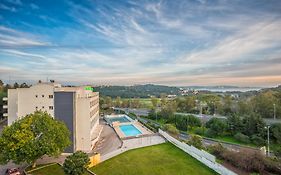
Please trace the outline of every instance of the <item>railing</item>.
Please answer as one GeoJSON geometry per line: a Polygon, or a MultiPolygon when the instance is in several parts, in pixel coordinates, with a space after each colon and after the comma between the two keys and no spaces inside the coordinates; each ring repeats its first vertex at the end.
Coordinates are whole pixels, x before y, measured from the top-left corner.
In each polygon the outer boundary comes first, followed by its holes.
{"type": "Polygon", "coordinates": [[[222,175],[235,175],[237,174],[229,170],[220,164],[216,162],[216,157],[203,150],[200,150],[196,148],[185,143],[181,142],[160,129],[159,128],[159,133],[170,142],[193,157],[204,164],[218,173],[222,175]]]}

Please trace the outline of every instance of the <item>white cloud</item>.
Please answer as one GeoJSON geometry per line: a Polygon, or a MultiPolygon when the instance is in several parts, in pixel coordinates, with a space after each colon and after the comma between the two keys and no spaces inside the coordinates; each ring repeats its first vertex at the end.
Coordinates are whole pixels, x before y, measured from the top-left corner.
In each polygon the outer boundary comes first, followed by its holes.
{"type": "Polygon", "coordinates": [[[275,21],[269,22],[260,22],[256,24],[253,24],[248,27],[245,27],[235,34],[230,36],[223,39],[213,46],[210,47],[203,50],[196,51],[189,54],[182,60],[179,61],[183,61],[189,64],[195,63],[208,64],[228,63],[229,62],[242,60],[248,57],[250,58],[251,54],[257,54],[257,52],[261,52],[267,49],[273,48],[276,46],[280,45],[281,39],[281,34],[280,29],[281,21],[275,21]]]}
{"type": "Polygon", "coordinates": [[[0,26],[0,45],[1,47],[5,47],[28,46],[45,46],[50,45],[50,44],[46,42],[38,41],[36,38],[35,40],[35,36],[30,34],[18,31],[15,30],[4,26],[0,26]]]}

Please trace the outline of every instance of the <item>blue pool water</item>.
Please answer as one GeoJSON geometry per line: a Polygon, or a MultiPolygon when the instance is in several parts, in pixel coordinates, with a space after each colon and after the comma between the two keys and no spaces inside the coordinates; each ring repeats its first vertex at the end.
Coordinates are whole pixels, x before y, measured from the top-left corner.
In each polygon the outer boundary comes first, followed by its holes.
{"type": "Polygon", "coordinates": [[[134,125],[130,124],[128,125],[123,125],[119,126],[121,130],[125,135],[126,136],[135,136],[141,134],[142,134],[134,125]]]}

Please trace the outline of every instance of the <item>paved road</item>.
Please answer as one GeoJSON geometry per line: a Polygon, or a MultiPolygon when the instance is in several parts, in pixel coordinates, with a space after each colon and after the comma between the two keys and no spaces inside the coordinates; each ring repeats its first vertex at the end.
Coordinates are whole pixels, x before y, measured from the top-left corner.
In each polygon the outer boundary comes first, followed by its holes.
{"type": "MultiPolygon", "coordinates": [[[[256,148],[251,148],[244,146],[237,145],[225,143],[221,142],[208,139],[204,139],[203,137],[203,143],[205,146],[212,145],[219,143],[220,143],[225,147],[232,150],[237,151],[239,151],[241,149],[254,149],[256,148]]],[[[189,135],[185,132],[180,132],[179,138],[182,140],[187,140],[189,139],[189,135]]],[[[145,123],[149,121],[155,124],[156,125],[160,126],[160,124],[154,121],[144,118],[138,118],[140,121],[145,122],[145,123]]]]}
{"type": "MultiPolygon", "coordinates": [[[[212,140],[203,138],[202,140],[204,145],[206,146],[213,145],[220,143],[226,148],[230,149],[231,150],[238,151],[242,149],[252,149],[257,150],[254,148],[247,147],[231,144],[225,143],[212,140]]],[[[184,132],[180,132],[179,138],[182,140],[188,140],[190,135],[188,135],[188,134],[184,132]]]]}
{"type": "Polygon", "coordinates": [[[148,116],[150,110],[148,109],[144,109],[146,108],[142,109],[128,108],[116,108],[118,107],[114,108],[114,110],[119,111],[123,111],[127,113],[133,113],[138,116],[148,116]]]}

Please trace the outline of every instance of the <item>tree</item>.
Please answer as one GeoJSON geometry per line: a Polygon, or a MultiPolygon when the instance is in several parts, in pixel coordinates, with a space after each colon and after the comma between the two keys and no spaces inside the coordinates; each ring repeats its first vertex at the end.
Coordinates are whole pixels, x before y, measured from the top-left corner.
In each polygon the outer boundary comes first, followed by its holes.
{"type": "Polygon", "coordinates": [[[81,175],[86,172],[87,169],[89,164],[90,164],[90,160],[87,154],[81,151],[77,151],[71,155],[67,156],[63,165],[63,167],[65,174],[70,175],[81,175]]]}
{"type": "Polygon", "coordinates": [[[156,109],[158,105],[158,99],[154,97],[151,98],[151,102],[154,110],[155,109],[156,109]]]}
{"type": "Polygon", "coordinates": [[[53,156],[57,156],[61,154],[67,146],[71,143],[69,138],[70,134],[65,124],[52,118],[49,114],[45,112],[38,111],[33,114],[28,115],[16,121],[10,126],[5,127],[0,137],[0,163],[5,164],[12,160],[13,162],[18,164],[22,162],[32,163],[34,168],[36,165],[36,160],[40,158],[44,155],[53,156]]]}
{"type": "Polygon", "coordinates": [[[1,92],[4,86],[4,84],[2,80],[0,80],[0,90],[1,92]]]}
{"type": "Polygon", "coordinates": [[[226,95],[228,96],[225,96],[223,100],[224,104],[223,105],[223,109],[224,115],[229,115],[233,113],[232,108],[232,97],[230,95],[226,95]]]}
{"type": "Polygon", "coordinates": [[[250,105],[248,101],[248,103],[243,100],[243,102],[241,99],[240,102],[239,100],[237,104],[238,106],[238,114],[243,115],[251,113],[253,110],[251,107],[251,105],[250,105]]]}
{"type": "Polygon", "coordinates": [[[12,88],[11,85],[7,84],[6,84],[4,87],[4,92],[5,92],[9,91],[7,90],[12,88]]]}
{"type": "Polygon", "coordinates": [[[162,93],[160,94],[161,102],[161,107],[165,106],[167,102],[166,95],[167,94],[162,93]]]}
{"type": "MultiPolygon", "coordinates": [[[[274,108],[273,104],[277,104],[278,102],[278,101],[275,95],[277,92],[272,91],[269,91],[262,93],[258,95],[252,99],[252,103],[254,104],[254,112],[258,113],[260,115],[265,118],[273,118],[274,112],[274,108]]],[[[278,112],[278,111],[279,110],[275,111],[278,112]]]]}
{"type": "Polygon", "coordinates": [[[251,136],[255,134],[261,137],[263,137],[265,133],[265,129],[264,129],[266,125],[264,121],[261,117],[260,115],[255,114],[252,114],[244,116],[243,121],[244,128],[243,129],[243,134],[244,134],[250,137],[251,136]]]}
{"type": "Polygon", "coordinates": [[[206,127],[209,128],[209,134],[207,135],[211,136],[215,136],[222,135],[226,129],[227,127],[226,121],[221,119],[215,118],[210,119],[206,124],[206,127]]]}
{"type": "Polygon", "coordinates": [[[242,118],[238,115],[232,115],[227,118],[227,122],[228,128],[231,134],[234,135],[237,133],[241,133],[243,131],[243,127],[244,127],[242,118]]]}
{"type": "Polygon", "coordinates": [[[115,107],[121,107],[121,97],[118,96],[115,101],[115,107]]]}
{"type": "Polygon", "coordinates": [[[140,108],[140,100],[135,98],[131,101],[131,107],[136,108],[140,108]]]}
{"type": "Polygon", "coordinates": [[[275,123],[277,124],[273,124],[271,127],[272,135],[276,142],[280,144],[281,144],[281,123],[275,123]]]}
{"type": "Polygon", "coordinates": [[[187,118],[187,127],[191,128],[196,127],[200,127],[202,125],[201,120],[193,115],[188,115],[187,118]]]}
{"type": "Polygon", "coordinates": [[[112,106],[112,101],[111,97],[107,96],[106,98],[105,96],[105,104],[106,108],[111,108],[112,106]]]}
{"type": "Polygon", "coordinates": [[[26,83],[22,83],[20,86],[20,88],[28,88],[29,87],[26,83]]]}
{"type": "Polygon", "coordinates": [[[168,102],[163,106],[162,107],[161,112],[160,110],[160,115],[164,118],[170,120],[168,121],[172,121],[174,118],[174,112],[176,112],[177,107],[177,103],[174,101],[170,101],[168,102]]]}
{"type": "Polygon", "coordinates": [[[13,88],[19,88],[19,85],[16,81],[13,86],[13,88]]]}

